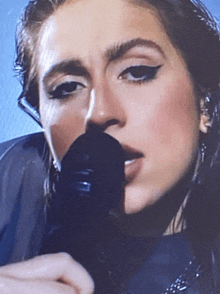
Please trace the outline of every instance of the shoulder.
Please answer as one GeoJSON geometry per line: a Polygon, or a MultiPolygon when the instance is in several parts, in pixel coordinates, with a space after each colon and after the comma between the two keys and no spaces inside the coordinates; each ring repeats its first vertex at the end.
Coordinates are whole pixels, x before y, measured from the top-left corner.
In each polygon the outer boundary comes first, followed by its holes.
{"type": "Polygon", "coordinates": [[[25,201],[25,203],[29,203],[29,199],[33,202],[43,197],[43,187],[45,179],[47,176],[49,151],[43,133],[36,133],[9,141],[4,143],[0,144],[0,152],[1,150],[0,162],[0,230],[4,223],[7,223],[9,220],[17,200],[25,201]]]}
{"type": "Polygon", "coordinates": [[[1,240],[0,245],[0,264],[4,264],[9,262],[15,262],[36,255],[41,240],[44,222],[43,208],[45,203],[44,190],[44,186],[45,180],[48,175],[48,165],[49,151],[43,133],[38,133],[14,139],[4,143],[0,144],[0,236],[1,240]]]}
{"type": "Polygon", "coordinates": [[[43,177],[47,168],[49,152],[43,133],[37,133],[14,139],[4,143],[0,144],[0,196],[3,196],[4,187],[7,187],[7,192],[9,192],[11,187],[15,190],[19,189],[20,186],[26,176],[34,178],[38,175],[39,179],[43,177]]]}
{"type": "Polygon", "coordinates": [[[45,148],[46,144],[44,135],[41,131],[41,133],[37,133],[24,136],[17,138],[1,143],[0,144],[0,159],[2,159],[5,155],[9,153],[11,156],[11,154],[24,151],[35,150],[41,155],[43,152],[45,148]]]}

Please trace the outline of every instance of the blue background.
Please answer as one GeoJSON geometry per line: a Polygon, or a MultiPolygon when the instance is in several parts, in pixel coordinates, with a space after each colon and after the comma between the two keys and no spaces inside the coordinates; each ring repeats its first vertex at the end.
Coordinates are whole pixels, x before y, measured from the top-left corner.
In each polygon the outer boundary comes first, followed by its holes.
{"type": "MultiPolygon", "coordinates": [[[[12,69],[15,55],[15,47],[14,43],[15,28],[23,8],[27,4],[28,0],[0,0],[0,41],[1,39],[0,48],[0,87],[1,91],[0,98],[0,142],[1,142],[23,135],[41,130],[41,128],[30,118],[17,107],[17,98],[21,91],[21,87],[15,76],[15,74],[12,69]]],[[[220,20],[220,5],[219,0],[203,0],[204,3],[216,18],[220,20]]]]}

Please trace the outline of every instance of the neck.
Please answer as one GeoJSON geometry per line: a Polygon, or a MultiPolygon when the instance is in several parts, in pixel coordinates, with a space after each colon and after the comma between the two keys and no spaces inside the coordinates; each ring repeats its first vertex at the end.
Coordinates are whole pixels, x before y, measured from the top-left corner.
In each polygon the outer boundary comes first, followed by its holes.
{"type": "Polygon", "coordinates": [[[179,233],[186,229],[186,223],[184,218],[183,217],[183,212],[186,205],[187,201],[189,197],[189,196],[190,191],[185,198],[178,211],[176,215],[176,216],[173,217],[170,223],[165,231],[163,235],[165,236],[170,235],[177,233],[179,233]]]}

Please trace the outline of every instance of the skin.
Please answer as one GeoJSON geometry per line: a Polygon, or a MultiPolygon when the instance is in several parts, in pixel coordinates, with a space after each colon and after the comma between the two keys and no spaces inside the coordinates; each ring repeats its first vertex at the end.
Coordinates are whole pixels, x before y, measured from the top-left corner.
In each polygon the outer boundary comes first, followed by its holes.
{"type": "MultiPolygon", "coordinates": [[[[170,41],[158,19],[155,11],[150,7],[143,8],[121,0],[106,1],[102,0],[91,0],[89,1],[72,1],[60,7],[45,23],[42,29],[38,47],[39,52],[38,69],[40,100],[40,115],[46,138],[58,167],[62,158],[74,140],[87,129],[94,125],[116,138],[122,144],[128,146],[141,154],[140,159],[136,160],[134,165],[126,166],[126,173],[130,174],[133,167],[134,174],[125,187],[124,214],[133,215],[151,207],[161,199],[185,174],[188,170],[197,153],[199,131],[207,132],[208,119],[204,116],[200,116],[198,109],[198,99],[195,94],[192,79],[180,54],[170,41]],[[141,65],[151,67],[160,66],[154,78],[142,83],[136,81],[130,72],[124,72],[128,67],[141,65]],[[148,41],[131,48],[121,56],[112,60],[106,59],[106,52],[111,48],[117,45],[138,38],[142,38],[148,41]],[[84,73],[80,75],[54,71],[50,75],[52,66],[73,59],[79,59],[84,66],[84,73]],[[49,93],[62,83],[71,81],[78,82],[76,91],[64,99],[52,99],[49,93]]],[[[94,286],[93,281],[85,269],[73,260],[68,254],[58,254],[41,256],[28,261],[0,268],[0,288],[2,293],[48,293],[66,293],[89,294],[94,292],[94,286]]]]}
{"type": "Polygon", "coordinates": [[[57,254],[52,254],[36,257],[27,261],[20,262],[16,264],[8,265],[0,267],[0,292],[6,294],[35,294],[39,293],[44,294],[92,294],[94,291],[94,284],[90,276],[82,266],[71,258],[71,256],[66,253],[59,253],[57,254]]]}

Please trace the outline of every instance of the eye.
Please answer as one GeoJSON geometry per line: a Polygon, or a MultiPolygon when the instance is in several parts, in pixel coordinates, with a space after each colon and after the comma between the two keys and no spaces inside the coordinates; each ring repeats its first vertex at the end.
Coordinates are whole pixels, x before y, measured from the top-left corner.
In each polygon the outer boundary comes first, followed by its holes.
{"type": "Polygon", "coordinates": [[[142,83],[154,79],[156,76],[157,72],[161,66],[162,65],[152,67],[150,66],[141,65],[137,66],[133,66],[129,67],[122,72],[119,77],[120,79],[124,79],[130,82],[142,83]]]}
{"type": "Polygon", "coordinates": [[[70,81],[72,82],[65,82],[59,85],[53,90],[49,92],[50,98],[53,99],[64,99],[78,91],[85,87],[84,86],[84,85],[78,82],[70,81]]]}

